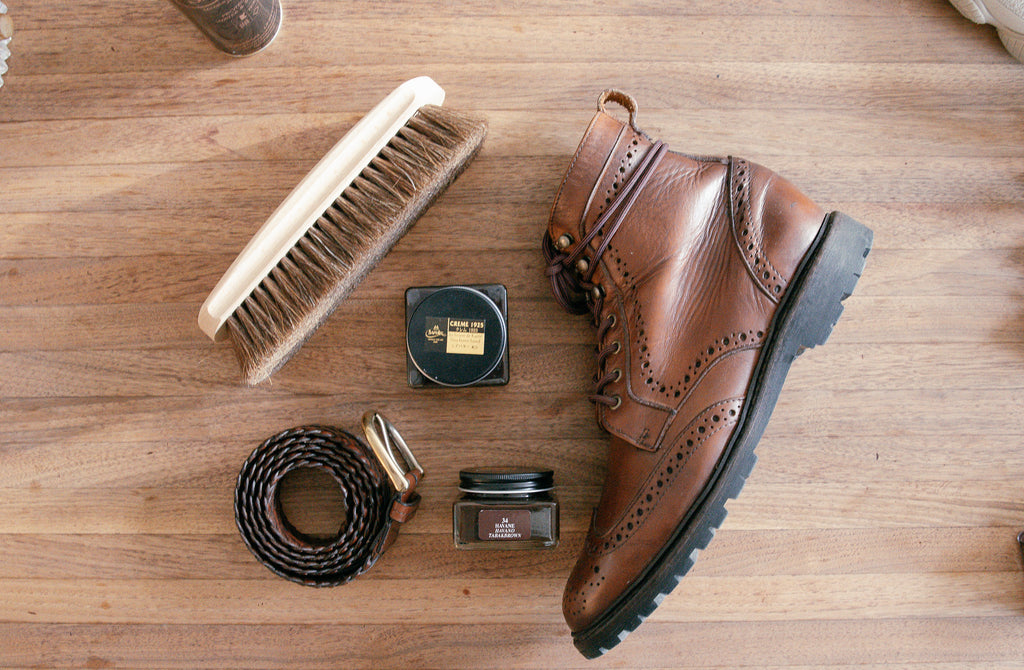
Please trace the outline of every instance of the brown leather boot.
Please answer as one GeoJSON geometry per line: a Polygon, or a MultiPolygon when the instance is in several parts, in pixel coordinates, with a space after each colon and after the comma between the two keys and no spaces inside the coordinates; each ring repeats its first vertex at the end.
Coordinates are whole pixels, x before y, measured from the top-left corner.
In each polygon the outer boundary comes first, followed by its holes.
{"type": "Polygon", "coordinates": [[[584,547],[566,587],[562,608],[578,650],[591,659],[613,647],[649,615],[692,565],[699,549],[705,548],[726,516],[725,500],[737,496],[756,460],[753,450],[765,428],[793,359],[805,348],[824,343],[862,271],[873,232],[840,212],[826,213],[777,174],[743,159],[689,156],[671,151],[636,128],[636,101],[621,92],[606,91],[573,159],[554,202],[544,245],[555,296],[568,311],[593,314],[599,344],[594,394],[599,424],[612,435],[605,483],[584,547]],[[618,121],[604,110],[610,99],[630,112],[630,124],[618,121]]]}

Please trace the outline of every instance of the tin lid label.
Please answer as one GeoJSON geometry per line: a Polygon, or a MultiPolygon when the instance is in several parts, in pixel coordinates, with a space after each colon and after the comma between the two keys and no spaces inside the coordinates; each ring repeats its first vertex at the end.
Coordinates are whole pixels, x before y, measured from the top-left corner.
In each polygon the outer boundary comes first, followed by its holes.
{"type": "Polygon", "coordinates": [[[443,317],[426,317],[425,322],[424,341],[424,350],[433,351],[442,351],[446,354],[456,354],[480,356],[485,355],[486,333],[486,321],[477,319],[462,319],[443,317]]]}
{"type": "Polygon", "coordinates": [[[448,318],[447,323],[447,344],[446,353],[451,354],[477,355],[482,356],[485,352],[485,338],[486,322],[482,320],[456,319],[448,318]]]}

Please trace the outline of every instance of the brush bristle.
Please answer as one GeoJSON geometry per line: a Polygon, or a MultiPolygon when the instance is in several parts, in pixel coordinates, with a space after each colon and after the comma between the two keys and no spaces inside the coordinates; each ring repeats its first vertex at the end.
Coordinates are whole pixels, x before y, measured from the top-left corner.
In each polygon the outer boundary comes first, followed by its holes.
{"type": "Polygon", "coordinates": [[[468,164],[479,148],[487,131],[484,120],[430,105],[421,108],[336,200],[227,320],[227,328],[242,369],[243,380],[251,385],[261,382],[282,366],[468,164]]]}

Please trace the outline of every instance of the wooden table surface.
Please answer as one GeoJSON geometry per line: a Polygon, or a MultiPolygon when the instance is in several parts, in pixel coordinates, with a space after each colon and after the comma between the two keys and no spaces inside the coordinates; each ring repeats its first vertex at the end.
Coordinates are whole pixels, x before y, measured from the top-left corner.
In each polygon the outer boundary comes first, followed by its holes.
{"type": "MultiPolygon", "coordinates": [[[[1024,526],[1024,67],[1005,54],[992,28],[972,25],[941,0],[819,0],[632,2],[286,0],[283,30],[268,51],[236,60],[215,51],[168,2],[10,2],[15,31],[0,107],[0,667],[405,668],[722,667],[1019,668],[1024,661],[1024,576],[1016,535],[1024,526]],[[605,440],[584,397],[593,371],[593,333],[584,318],[563,314],[549,294],[538,244],[555,189],[603,88],[619,87],[639,99],[641,126],[681,151],[744,156],[780,171],[828,209],[841,209],[875,229],[876,241],[865,275],[828,344],[797,360],[758,452],[761,461],[710,548],[650,620],[609,655],[589,663],[576,653],[560,612],[561,593],[603,481],[605,440]],[[425,73],[447,88],[449,107],[486,115],[491,131],[479,158],[269,385],[241,388],[231,348],[207,341],[194,322],[201,302],[250,235],[329,147],[394,85],[425,73]],[[374,570],[345,587],[312,590],[277,578],[253,559],[234,529],[232,489],[242,462],[260,440],[305,422],[355,428],[362,412],[373,407],[395,420],[427,470],[420,513],[374,570]],[[504,389],[420,391],[405,385],[403,290],[411,285],[491,282],[509,287],[512,381],[504,389]],[[450,514],[459,467],[513,462],[554,467],[562,503],[562,543],[548,552],[459,552],[452,547],[450,514]]],[[[290,505],[329,505],[331,496],[314,482],[298,481],[290,505]]]]}

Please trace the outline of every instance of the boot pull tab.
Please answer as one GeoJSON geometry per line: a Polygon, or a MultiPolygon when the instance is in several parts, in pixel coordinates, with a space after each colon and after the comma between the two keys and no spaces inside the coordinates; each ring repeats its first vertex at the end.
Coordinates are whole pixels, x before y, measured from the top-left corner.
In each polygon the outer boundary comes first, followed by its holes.
{"type": "Polygon", "coordinates": [[[598,104],[598,111],[608,113],[605,106],[606,102],[613,102],[618,104],[629,112],[629,122],[634,131],[638,133],[642,132],[637,125],[636,118],[638,107],[637,103],[633,97],[624,92],[613,89],[608,89],[601,94],[598,104]]]}

